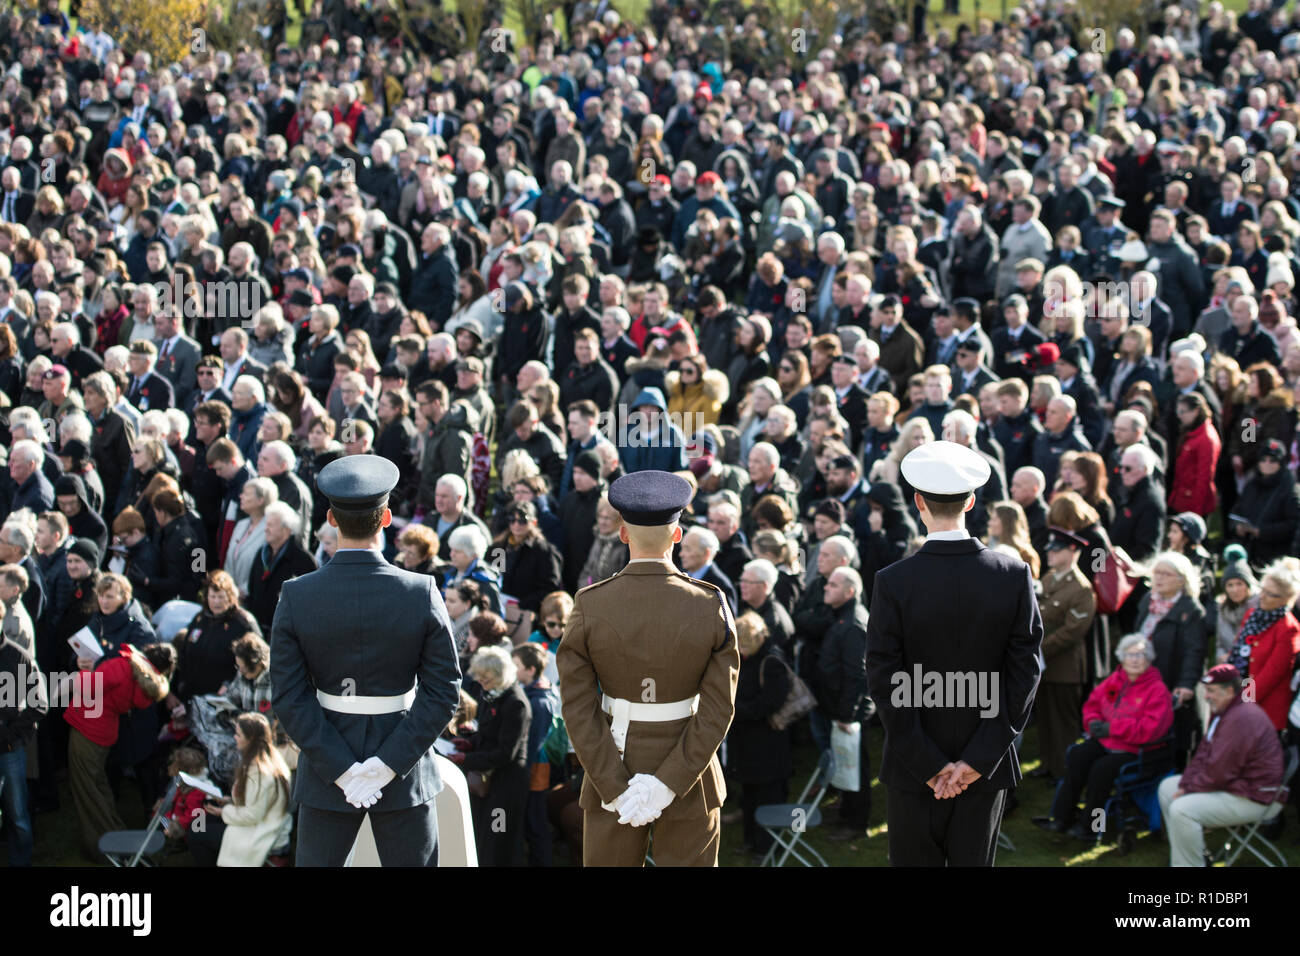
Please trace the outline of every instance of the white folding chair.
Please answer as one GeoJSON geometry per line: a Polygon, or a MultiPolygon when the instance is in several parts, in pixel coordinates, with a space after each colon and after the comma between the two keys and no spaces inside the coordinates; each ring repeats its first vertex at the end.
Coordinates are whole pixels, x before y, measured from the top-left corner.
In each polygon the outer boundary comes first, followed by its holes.
{"type": "Polygon", "coordinates": [[[1267,867],[1288,867],[1285,853],[1259,831],[1265,824],[1277,819],[1285,808],[1288,786],[1300,764],[1300,749],[1290,746],[1286,752],[1286,763],[1281,783],[1275,788],[1277,795],[1261,817],[1252,823],[1224,827],[1230,837],[1221,852],[1221,859],[1225,867],[1232,867],[1244,851],[1249,851],[1267,867]]]}
{"type": "Polygon", "coordinates": [[[165,835],[160,830],[164,813],[172,804],[178,784],[173,780],[145,830],[134,830],[112,831],[101,836],[97,848],[114,867],[131,868],[140,865],[153,866],[148,858],[162,851],[166,841],[165,835]]]}
{"type": "Polygon", "coordinates": [[[830,866],[823,856],[809,843],[803,842],[807,831],[822,824],[822,815],[819,807],[826,794],[835,770],[834,752],[828,748],[822,754],[817,766],[795,803],[770,804],[757,807],[755,820],[774,840],[759,866],[781,867],[792,855],[805,866],[830,866]],[[800,851],[799,846],[815,859],[814,863],[800,851]],[[817,788],[816,796],[810,801],[808,795],[817,788]],[[783,851],[778,860],[776,856],[778,850],[783,851]]]}

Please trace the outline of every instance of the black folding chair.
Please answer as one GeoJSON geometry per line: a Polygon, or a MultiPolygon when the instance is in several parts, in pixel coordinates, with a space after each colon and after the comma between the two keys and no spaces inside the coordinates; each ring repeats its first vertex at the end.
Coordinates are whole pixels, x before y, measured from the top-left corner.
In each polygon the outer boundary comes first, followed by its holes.
{"type": "Polygon", "coordinates": [[[164,813],[171,807],[179,783],[174,779],[169,786],[145,830],[133,830],[113,831],[105,834],[100,838],[98,849],[114,867],[132,868],[138,865],[153,866],[151,858],[159,853],[165,845],[166,837],[161,830],[164,813]]]}

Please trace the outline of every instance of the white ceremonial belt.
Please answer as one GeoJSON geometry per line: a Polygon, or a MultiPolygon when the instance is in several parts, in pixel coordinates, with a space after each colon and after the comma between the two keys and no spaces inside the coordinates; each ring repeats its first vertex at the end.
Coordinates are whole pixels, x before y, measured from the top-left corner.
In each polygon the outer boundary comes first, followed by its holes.
{"type": "Polygon", "coordinates": [[[413,685],[411,690],[402,695],[388,696],[333,695],[317,690],[317,699],[324,709],[340,713],[359,715],[379,715],[410,710],[416,699],[416,689],[413,685]]]}
{"type": "Polygon", "coordinates": [[[610,732],[621,755],[625,749],[628,726],[631,721],[646,722],[664,722],[688,718],[694,715],[699,705],[699,694],[690,699],[668,703],[639,703],[603,695],[602,700],[602,710],[614,717],[610,732]]]}

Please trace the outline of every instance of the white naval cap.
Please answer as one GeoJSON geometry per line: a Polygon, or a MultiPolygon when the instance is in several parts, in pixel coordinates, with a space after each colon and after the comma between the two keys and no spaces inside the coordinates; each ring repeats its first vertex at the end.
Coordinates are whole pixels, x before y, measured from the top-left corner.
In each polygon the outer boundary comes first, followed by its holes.
{"type": "Polygon", "coordinates": [[[990,478],[991,468],[988,462],[974,450],[958,443],[940,440],[923,444],[906,455],[901,464],[902,475],[915,490],[937,501],[963,500],[972,492],[983,486],[990,478]]]}

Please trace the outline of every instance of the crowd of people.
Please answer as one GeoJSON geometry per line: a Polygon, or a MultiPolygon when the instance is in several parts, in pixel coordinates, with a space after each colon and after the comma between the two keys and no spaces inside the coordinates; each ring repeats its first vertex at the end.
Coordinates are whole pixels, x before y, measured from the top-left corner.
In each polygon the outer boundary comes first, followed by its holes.
{"type": "Polygon", "coordinates": [[[620,571],[629,556],[605,493],[615,477],[648,468],[679,472],[697,489],[676,559],[685,573],[721,587],[735,612],[743,660],[726,756],[748,851],[768,848],[756,807],[788,798],[797,747],[828,748],[832,726],[863,726],[859,789],[840,792],[836,839],[861,839],[871,818],[865,632],[876,574],[924,541],[901,458],[928,441],[971,447],[991,466],[965,528],[1034,570],[1046,629],[1035,739],[1020,755],[1059,788],[1045,830],[1095,840],[1087,821],[1132,753],[1164,746],[1182,777],[1160,791],[1176,863],[1202,863],[1203,826],[1269,814],[1294,734],[1300,574],[1299,414],[1300,14],[1255,0],[1239,15],[1216,2],[1147,5],[1143,22],[1102,38],[1071,0],[1026,0],[999,23],[875,22],[851,10],[801,54],[761,7],[655,0],[637,21],[585,0],[519,37],[489,8],[482,33],[450,51],[393,29],[389,5],[335,0],[306,9],[300,40],[193,53],[164,64],[104,23],[75,24],[51,1],[0,22],[0,441],[8,461],[0,497],[5,672],[49,675],[46,697],[0,708],[0,792],[11,863],[29,863],[44,813],[75,813],[85,854],[115,828],[124,779],[200,864],[282,862],[291,839],[295,751],[272,712],[267,647],[281,585],[330,561],[338,541],[314,478],[341,455],[383,455],[401,470],[382,550],[397,565],[439,578],[466,678],[447,750],[470,778],[481,863],[549,865],[556,840],[580,847],[575,764],[564,736],[554,659],[577,590],[620,571]],[[817,698],[806,719],[772,721],[801,683],[817,698]],[[104,691],[102,712],[75,702],[79,688],[104,691]]]}

